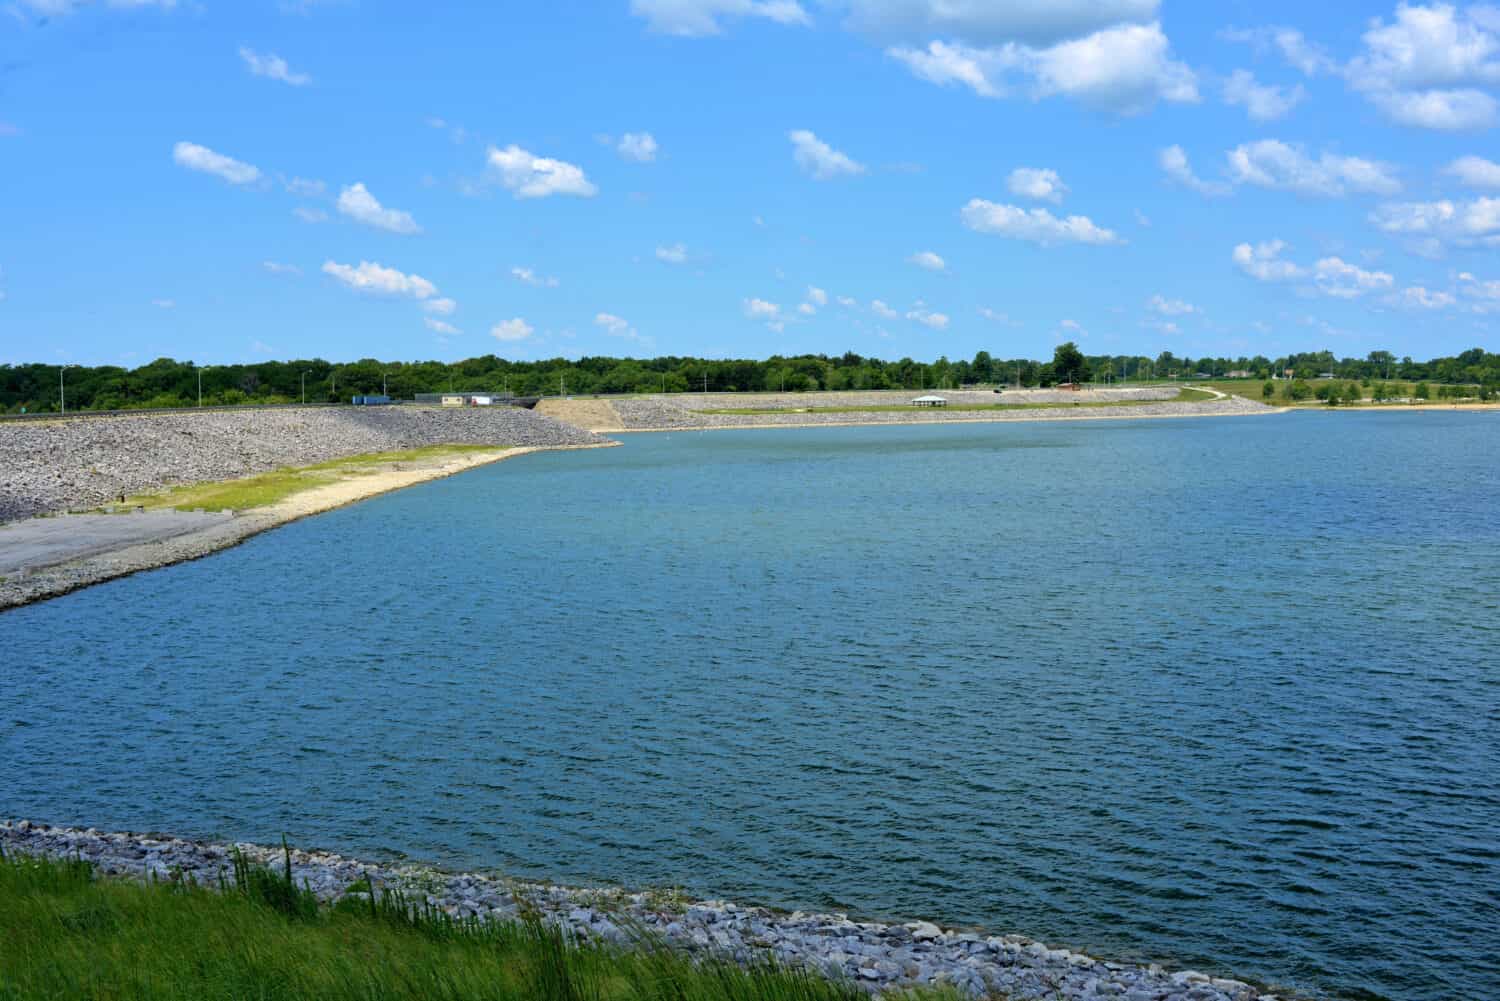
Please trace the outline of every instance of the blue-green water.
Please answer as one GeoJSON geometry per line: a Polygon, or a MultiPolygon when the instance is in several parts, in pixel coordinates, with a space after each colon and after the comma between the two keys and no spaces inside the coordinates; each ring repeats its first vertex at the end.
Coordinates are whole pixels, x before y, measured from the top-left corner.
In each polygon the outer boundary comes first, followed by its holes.
{"type": "Polygon", "coordinates": [[[1493,416],[1433,413],[636,435],[617,449],[529,456],[292,524],[227,552],[0,615],[0,816],[297,843],[568,881],[683,885],[693,893],[779,905],[982,925],[1123,958],[1159,959],[1337,995],[1414,999],[1500,997],[1496,934],[1500,855],[1500,423],[1493,416]]]}

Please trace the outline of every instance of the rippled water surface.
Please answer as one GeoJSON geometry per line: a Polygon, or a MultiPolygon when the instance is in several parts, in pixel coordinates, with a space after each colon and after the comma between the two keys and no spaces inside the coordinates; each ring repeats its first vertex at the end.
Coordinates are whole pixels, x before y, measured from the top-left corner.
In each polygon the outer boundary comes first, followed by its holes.
{"type": "Polygon", "coordinates": [[[683,885],[695,895],[980,925],[1123,958],[1157,959],[1340,996],[1418,999],[1500,997],[1497,926],[1500,872],[1500,421],[1485,415],[1433,413],[635,435],[617,449],[529,456],[292,524],[227,552],[0,615],[0,814],[108,827],[305,844],[567,881],[683,885]]]}

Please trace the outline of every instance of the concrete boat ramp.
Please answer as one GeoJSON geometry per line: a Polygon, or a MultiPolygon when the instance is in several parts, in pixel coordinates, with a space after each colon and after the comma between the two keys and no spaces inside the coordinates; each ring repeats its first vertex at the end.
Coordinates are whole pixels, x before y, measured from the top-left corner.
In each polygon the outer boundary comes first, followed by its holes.
{"type": "Polygon", "coordinates": [[[147,512],[136,511],[114,514],[74,514],[33,518],[0,525],[0,577],[12,576],[117,550],[126,546],[162,541],[228,522],[234,516],[228,512],[211,513],[162,510],[147,512]]]}

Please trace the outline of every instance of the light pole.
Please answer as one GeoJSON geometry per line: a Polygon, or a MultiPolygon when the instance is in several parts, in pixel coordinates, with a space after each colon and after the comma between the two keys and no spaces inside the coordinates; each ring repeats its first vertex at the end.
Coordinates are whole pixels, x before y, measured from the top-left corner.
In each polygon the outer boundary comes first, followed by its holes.
{"type": "Polygon", "coordinates": [[[66,368],[73,367],[78,367],[76,363],[68,363],[60,366],[59,373],[59,389],[60,413],[65,414],[66,412],[64,380],[64,375],[66,368]]]}
{"type": "Polygon", "coordinates": [[[305,396],[305,383],[306,375],[309,374],[309,370],[304,370],[301,375],[301,402],[304,406],[306,401],[305,396]]]}
{"type": "Polygon", "coordinates": [[[387,380],[388,374],[384,372],[382,374],[382,396],[388,396],[387,385],[387,380]]]}

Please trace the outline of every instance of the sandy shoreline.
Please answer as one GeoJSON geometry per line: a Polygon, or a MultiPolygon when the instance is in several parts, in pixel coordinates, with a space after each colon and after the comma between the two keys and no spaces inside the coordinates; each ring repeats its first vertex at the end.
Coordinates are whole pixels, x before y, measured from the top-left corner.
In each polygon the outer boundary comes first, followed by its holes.
{"type": "MultiPolygon", "coordinates": [[[[72,559],[65,558],[24,573],[0,579],[0,611],[57,596],[112,579],[202,557],[229,548],[263,532],[378,495],[533,452],[615,447],[617,442],[595,444],[511,447],[388,464],[387,468],[305,490],[267,507],[254,509],[170,537],[126,545],[72,559]]],[[[131,517],[127,515],[103,515],[99,517],[131,517]]]]}

